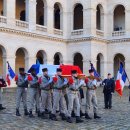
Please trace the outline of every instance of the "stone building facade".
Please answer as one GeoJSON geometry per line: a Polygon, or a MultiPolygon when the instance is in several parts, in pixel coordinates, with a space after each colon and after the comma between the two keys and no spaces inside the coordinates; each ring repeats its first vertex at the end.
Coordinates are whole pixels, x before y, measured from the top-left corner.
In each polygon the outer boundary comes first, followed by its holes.
{"type": "Polygon", "coordinates": [[[89,61],[91,60],[94,65],[102,77],[106,77],[107,73],[109,72],[116,76],[117,70],[119,66],[119,62],[120,60],[124,62],[126,70],[130,77],[130,10],[130,0],[121,1],[123,0],[0,0],[0,75],[6,76],[7,66],[7,60],[16,73],[18,73],[18,68],[23,66],[27,70],[31,65],[36,63],[37,58],[41,64],[72,64],[80,66],[81,70],[86,74],[88,74],[88,69],[90,68],[89,61]]]}

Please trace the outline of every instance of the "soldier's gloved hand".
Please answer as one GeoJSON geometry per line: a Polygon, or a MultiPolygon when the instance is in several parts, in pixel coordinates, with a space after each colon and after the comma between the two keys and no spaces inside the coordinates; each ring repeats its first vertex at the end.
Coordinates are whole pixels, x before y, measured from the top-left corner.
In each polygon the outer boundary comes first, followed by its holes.
{"type": "Polygon", "coordinates": [[[67,85],[68,83],[68,81],[65,77],[64,81],[64,85],[67,85]]]}
{"type": "Polygon", "coordinates": [[[85,84],[84,80],[80,80],[80,82],[79,86],[81,86],[85,85],[85,84]]]}
{"type": "Polygon", "coordinates": [[[53,79],[51,78],[50,77],[49,84],[53,82],[53,79]]]}

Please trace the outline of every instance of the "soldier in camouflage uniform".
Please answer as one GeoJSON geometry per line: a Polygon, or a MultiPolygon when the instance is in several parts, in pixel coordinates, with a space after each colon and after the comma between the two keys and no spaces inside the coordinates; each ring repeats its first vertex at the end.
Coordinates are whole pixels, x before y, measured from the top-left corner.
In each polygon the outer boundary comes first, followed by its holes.
{"type": "Polygon", "coordinates": [[[48,70],[49,69],[45,68],[43,70],[42,68],[43,74],[43,75],[39,80],[41,92],[41,96],[42,100],[41,105],[41,117],[44,118],[45,118],[45,109],[47,105],[47,110],[50,114],[52,110],[52,102],[51,98],[52,84],[52,80],[53,82],[52,77],[51,79],[48,75],[48,70]]]}
{"type": "Polygon", "coordinates": [[[94,70],[90,69],[89,71],[90,75],[88,78],[88,82],[86,84],[87,87],[86,100],[87,101],[86,110],[85,118],[87,119],[91,119],[90,115],[89,117],[89,112],[91,107],[91,103],[92,103],[94,114],[94,119],[100,118],[102,118],[98,116],[97,113],[97,108],[98,110],[97,103],[96,91],[97,87],[97,78],[94,77],[94,70]]]}
{"type": "Polygon", "coordinates": [[[15,80],[17,85],[16,100],[16,116],[21,116],[20,112],[19,114],[19,109],[21,100],[22,98],[24,109],[24,115],[28,115],[27,106],[27,91],[28,85],[27,76],[24,71],[24,68],[19,68],[19,73],[20,74],[16,75],[15,80]]]}
{"type": "Polygon", "coordinates": [[[29,109],[29,117],[34,117],[32,113],[32,111],[34,107],[34,100],[36,103],[38,117],[40,117],[40,111],[39,96],[39,83],[38,78],[36,74],[35,69],[32,68],[30,71],[31,71],[31,75],[28,76],[28,81],[30,86],[29,87],[29,104],[30,102],[29,109]]]}
{"type": "Polygon", "coordinates": [[[65,113],[66,115],[65,111],[65,108],[64,99],[65,101],[63,91],[65,85],[67,85],[67,81],[62,77],[62,71],[59,67],[57,70],[57,76],[53,78],[54,85],[53,87],[54,91],[53,92],[53,106],[52,113],[50,117],[51,120],[53,120],[57,121],[56,114],[57,107],[60,106],[60,113],[62,114],[60,114],[62,118],[62,120],[66,120],[66,118],[65,113]]]}
{"type": "Polygon", "coordinates": [[[79,80],[78,78],[77,71],[75,70],[72,71],[72,76],[69,80],[69,89],[68,96],[69,100],[68,109],[68,115],[67,122],[71,123],[73,122],[71,116],[72,111],[74,108],[72,107],[75,107],[76,111],[75,110],[76,114],[75,112],[76,118],[76,123],[80,123],[84,121],[80,119],[80,105],[79,92],[79,88],[84,85],[84,82],[79,80]]]}

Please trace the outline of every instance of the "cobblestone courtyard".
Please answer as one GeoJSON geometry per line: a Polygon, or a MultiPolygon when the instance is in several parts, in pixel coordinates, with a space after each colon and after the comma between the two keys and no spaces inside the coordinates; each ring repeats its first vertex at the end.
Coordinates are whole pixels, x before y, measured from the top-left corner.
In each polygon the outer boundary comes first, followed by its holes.
{"type": "MultiPolygon", "coordinates": [[[[101,115],[102,119],[98,120],[92,120],[88,121],[84,119],[84,123],[80,124],[74,124],[76,123],[70,124],[66,122],[60,121],[57,122],[49,120],[44,120],[37,117],[36,117],[33,119],[31,119],[27,117],[21,116],[23,117],[16,117],[15,114],[15,93],[13,93],[5,92],[3,96],[4,96],[4,100],[3,104],[8,108],[4,111],[0,111],[0,130],[130,130],[130,104],[128,101],[128,89],[125,89],[124,94],[125,95],[121,98],[116,94],[114,94],[113,99],[113,106],[112,110],[104,110],[103,97],[102,90],[100,87],[97,92],[99,107],[99,114],[101,115]]],[[[23,111],[21,111],[21,114],[23,114],[23,111]]],[[[22,108],[22,103],[21,106],[22,108]]]]}

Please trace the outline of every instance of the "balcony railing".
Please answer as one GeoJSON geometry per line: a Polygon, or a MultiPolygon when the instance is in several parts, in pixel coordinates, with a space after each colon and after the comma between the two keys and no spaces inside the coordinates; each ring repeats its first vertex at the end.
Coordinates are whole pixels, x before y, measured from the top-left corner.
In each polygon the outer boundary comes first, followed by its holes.
{"type": "Polygon", "coordinates": [[[7,18],[4,16],[0,16],[0,23],[8,24],[7,23],[7,18]]]}
{"type": "Polygon", "coordinates": [[[36,25],[36,30],[39,31],[43,32],[47,32],[47,27],[40,25],[36,25]]]}
{"type": "Polygon", "coordinates": [[[100,30],[96,30],[96,35],[102,37],[104,36],[104,31],[100,30]]]}
{"type": "Polygon", "coordinates": [[[120,31],[114,31],[112,34],[113,37],[122,36],[124,36],[126,33],[126,31],[124,30],[120,31]]]}
{"type": "Polygon", "coordinates": [[[72,36],[79,35],[83,35],[84,30],[82,29],[78,30],[73,30],[71,33],[72,36]]]}
{"type": "Polygon", "coordinates": [[[63,35],[63,30],[55,29],[54,30],[54,34],[59,35],[63,35]]]}
{"type": "Polygon", "coordinates": [[[16,26],[24,28],[28,28],[28,22],[17,20],[16,21],[16,26]]]}

